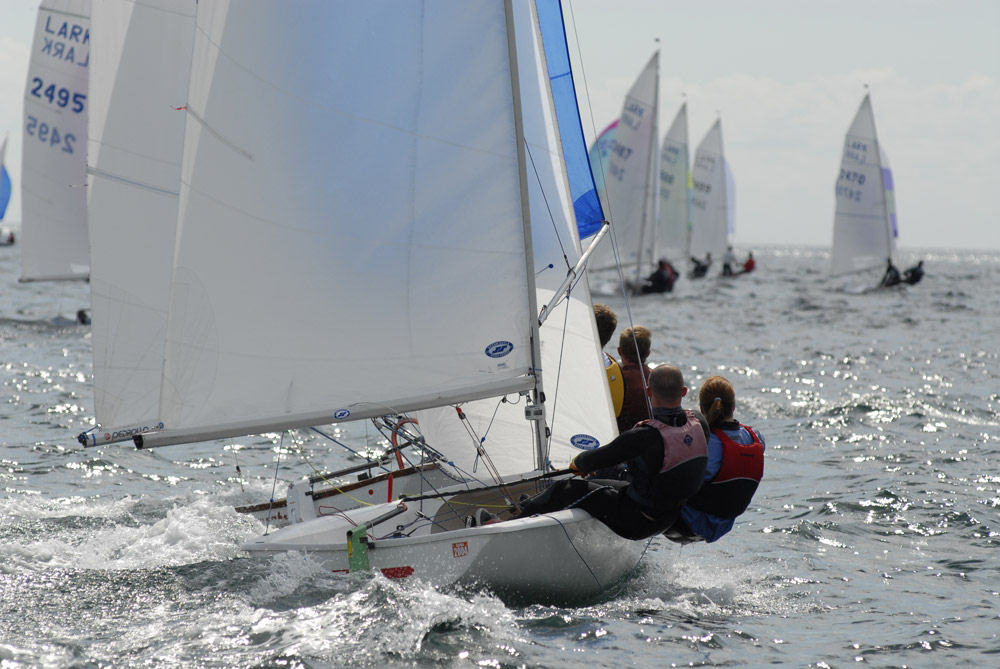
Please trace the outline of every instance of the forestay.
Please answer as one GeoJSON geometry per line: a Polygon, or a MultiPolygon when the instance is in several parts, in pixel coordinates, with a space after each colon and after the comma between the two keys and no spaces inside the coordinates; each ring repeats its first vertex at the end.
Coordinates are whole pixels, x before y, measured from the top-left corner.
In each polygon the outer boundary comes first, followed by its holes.
{"type": "Polygon", "coordinates": [[[171,288],[159,417],[166,431],[149,444],[214,438],[403,411],[528,389],[535,383],[530,340],[533,291],[522,218],[513,92],[503,4],[454,2],[281,3],[247,0],[199,4],[187,111],[177,245],[171,288]]]}
{"type": "Polygon", "coordinates": [[[716,260],[720,259],[728,244],[728,235],[733,232],[734,192],[731,175],[724,156],[721,119],[717,119],[698,146],[694,158],[692,173],[692,205],[691,209],[692,227],[690,250],[691,255],[702,258],[708,253],[712,253],[716,260]]]}
{"type": "Polygon", "coordinates": [[[831,261],[831,273],[840,274],[883,266],[894,252],[897,228],[892,175],[885,152],[878,139],[870,97],[866,94],[846,135],[840,170],[836,181],[836,204],[831,261]]]}
{"type": "Polygon", "coordinates": [[[21,237],[22,281],[87,278],[90,264],[87,231],[86,157],[88,103],[88,76],[90,41],[90,0],[43,0],[39,8],[25,88],[21,186],[22,218],[21,237]]]}
{"type": "MultiPolygon", "coordinates": [[[[586,154],[582,134],[558,132],[545,68],[537,26],[530,11],[530,3],[515,3],[515,28],[528,163],[528,177],[538,306],[558,300],[561,304],[541,326],[542,371],[548,396],[547,409],[551,431],[549,462],[563,468],[580,449],[595,448],[618,434],[597,337],[591,300],[586,281],[579,282],[568,299],[555,293],[567,272],[580,259],[581,251],[575,220],[572,192],[595,192],[589,169],[577,175],[585,181],[573,188],[574,173],[570,170],[568,184],[561,165],[568,141],[577,143],[568,150],[586,154]]],[[[500,474],[522,472],[531,459],[533,432],[524,415],[526,398],[510,395],[507,403],[491,398],[461,405],[473,434],[469,434],[452,407],[418,412],[417,419],[428,442],[441,448],[466,472],[484,473],[483,464],[474,462],[479,438],[500,474]]],[[[561,21],[557,31],[543,31],[545,50],[566,46],[561,21]]]]}
{"type": "Polygon", "coordinates": [[[195,26],[196,0],[148,0],[142,3],[94,2],[92,24],[100,39],[92,55],[88,154],[91,257],[91,288],[95,410],[100,429],[87,436],[87,444],[118,441],[158,427],[160,386],[177,218],[189,74],[195,26]]]}

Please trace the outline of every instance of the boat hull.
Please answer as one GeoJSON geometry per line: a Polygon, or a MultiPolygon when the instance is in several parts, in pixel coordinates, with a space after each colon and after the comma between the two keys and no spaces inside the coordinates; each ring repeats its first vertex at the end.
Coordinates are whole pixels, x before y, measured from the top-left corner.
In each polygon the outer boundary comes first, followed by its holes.
{"type": "MultiPolygon", "coordinates": [[[[473,528],[463,528],[416,537],[377,538],[366,551],[369,569],[392,578],[420,578],[438,586],[465,585],[484,588],[505,596],[514,596],[537,601],[563,601],[594,597],[607,590],[636,568],[646,542],[622,539],[583,510],[567,510],[473,528]]],[[[301,551],[312,555],[333,571],[351,572],[346,532],[353,527],[340,518],[324,517],[288,527],[245,544],[244,549],[257,556],[289,551],[301,551]]]]}

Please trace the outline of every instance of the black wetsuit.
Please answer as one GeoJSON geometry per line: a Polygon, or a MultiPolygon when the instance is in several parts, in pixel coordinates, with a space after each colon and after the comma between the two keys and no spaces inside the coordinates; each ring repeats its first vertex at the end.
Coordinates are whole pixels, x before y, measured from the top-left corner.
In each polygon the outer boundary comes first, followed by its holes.
{"type": "Polygon", "coordinates": [[[901,281],[900,274],[895,266],[889,265],[885,273],[881,282],[881,286],[886,287],[890,287],[899,284],[901,281]]]}
{"type": "Polygon", "coordinates": [[[922,279],[924,272],[921,266],[917,265],[906,270],[903,275],[903,281],[911,285],[918,283],[922,279]]]}
{"type": "Polygon", "coordinates": [[[674,284],[675,277],[675,273],[672,267],[668,267],[663,269],[657,269],[646,279],[646,283],[641,288],[641,293],[644,294],[654,293],[671,292],[674,284]]]}
{"type": "MultiPolygon", "coordinates": [[[[606,445],[594,450],[581,452],[575,459],[576,466],[582,471],[591,472],[608,469],[630,461],[649,474],[629,472],[624,480],[574,478],[560,481],[522,506],[521,516],[550,512],[573,506],[587,511],[610,527],[616,534],[628,539],[641,539],[661,533],[675,522],[685,500],[699,488],[703,480],[707,457],[696,458],[659,474],[664,458],[664,443],[659,431],[654,427],[639,425],[623,433],[606,445]],[[642,486],[630,479],[643,475],[642,486]]],[[[683,426],[687,421],[687,414],[681,409],[654,408],[654,418],[673,426],[683,426]]],[[[709,426],[701,414],[694,412],[708,440],[709,426]]]]}
{"type": "Polygon", "coordinates": [[[692,257],[691,260],[694,264],[694,267],[691,273],[691,278],[703,278],[707,273],[710,265],[709,264],[692,257]]]}

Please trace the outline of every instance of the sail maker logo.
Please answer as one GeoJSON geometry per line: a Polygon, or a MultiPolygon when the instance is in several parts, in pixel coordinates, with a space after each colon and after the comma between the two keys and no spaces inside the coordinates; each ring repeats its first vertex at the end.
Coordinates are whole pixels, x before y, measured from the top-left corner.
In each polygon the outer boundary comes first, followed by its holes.
{"type": "Polygon", "coordinates": [[[347,418],[352,413],[346,409],[337,409],[333,414],[333,418],[337,420],[341,420],[347,418]]]}
{"type": "Polygon", "coordinates": [[[513,343],[501,340],[493,343],[486,347],[485,352],[486,355],[492,358],[501,358],[511,353],[514,347],[513,343]]]}
{"type": "Polygon", "coordinates": [[[127,440],[134,436],[164,429],[164,422],[159,422],[155,425],[138,426],[104,433],[104,438],[106,442],[115,441],[124,439],[127,440]]]}
{"type": "Polygon", "coordinates": [[[598,448],[600,444],[598,439],[590,435],[584,434],[575,434],[570,439],[570,443],[575,447],[582,450],[592,450],[598,448]]]}

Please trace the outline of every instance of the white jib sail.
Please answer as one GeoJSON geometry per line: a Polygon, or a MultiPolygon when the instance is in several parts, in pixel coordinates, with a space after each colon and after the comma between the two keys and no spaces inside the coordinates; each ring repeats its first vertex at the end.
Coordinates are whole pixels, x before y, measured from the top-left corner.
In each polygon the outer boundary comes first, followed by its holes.
{"type": "MultiPolygon", "coordinates": [[[[533,251],[536,269],[537,304],[541,306],[552,303],[556,289],[582,254],[574,215],[537,27],[528,3],[515,3],[515,21],[518,50],[518,62],[528,159],[533,251]]],[[[581,448],[592,448],[610,441],[617,433],[587,282],[580,280],[568,301],[564,299],[541,327],[542,370],[547,396],[546,409],[551,431],[549,459],[555,467],[564,467],[581,448]]],[[[476,462],[476,445],[479,439],[499,473],[506,475],[523,471],[533,452],[533,431],[524,414],[525,398],[512,394],[505,403],[496,398],[464,403],[461,407],[468,421],[469,433],[452,406],[417,412],[418,425],[430,444],[445,452],[463,471],[485,476],[485,465],[476,462]]]]}
{"type": "MultiPolygon", "coordinates": [[[[615,134],[604,175],[608,204],[606,212],[618,250],[621,265],[628,270],[638,271],[653,260],[656,187],[653,181],[655,173],[657,134],[659,55],[658,50],[651,58],[626,96],[615,134]]],[[[609,239],[597,248],[589,265],[594,270],[616,268],[615,258],[609,239]]]]}
{"type": "Polygon", "coordinates": [[[423,5],[385,1],[348,3],[245,1],[199,3],[185,138],[178,235],[168,318],[160,417],[168,430],[189,441],[408,410],[531,388],[530,311],[509,57],[503,5],[452,1],[423,5]]]}
{"type": "Polygon", "coordinates": [[[196,0],[150,0],[140,3],[94,0],[92,19],[95,34],[101,35],[92,52],[90,96],[91,110],[88,147],[91,260],[91,288],[95,410],[100,429],[93,431],[94,444],[117,440],[158,427],[159,394],[176,229],[189,74],[195,26],[196,0]]]}
{"type": "Polygon", "coordinates": [[[659,188],[659,224],[657,230],[661,248],[681,257],[686,263],[689,250],[691,231],[691,197],[690,186],[691,175],[689,161],[687,106],[683,102],[663,140],[660,153],[659,188]]]}
{"type": "Polygon", "coordinates": [[[728,243],[728,234],[732,229],[732,183],[724,157],[721,119],[717,119],[699,145],[696,151],[692,171],[692,230],[690,252],[693,257],[704,258],[707,253],[711,253],[714,260],[720,261],[728,243]]]}
{"type": "Polygon", "coordinates": [[[88,102],[88,76],[90,41],[90,0],[43,0],[39,8],[24,95],[23,146],[21,187],[22,199],[21,251],[22,255],[22,281],[41,280],[86,279],[90,264],[87,233],[86,157],[88,102]]]}
{"type": "Polygon", "coordinates": [[[835,190],[836,203],[831,258],[831,271],[834,275],[885,266],[886,261],[893,253],[895,242],[895,213],[891,174],[885,154],[878,140],[870,97],[866,94],[847,133],[835,190]]]}

